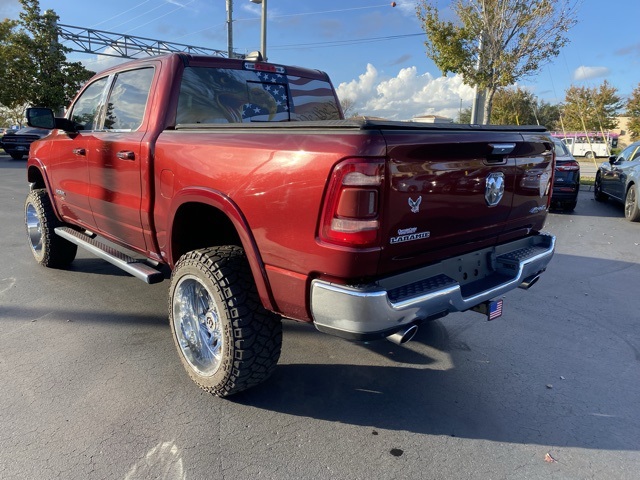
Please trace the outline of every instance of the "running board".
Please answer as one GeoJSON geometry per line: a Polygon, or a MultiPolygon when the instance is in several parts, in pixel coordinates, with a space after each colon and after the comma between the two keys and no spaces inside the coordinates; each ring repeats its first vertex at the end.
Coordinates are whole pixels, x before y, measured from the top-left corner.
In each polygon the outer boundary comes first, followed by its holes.
{"type": "Polygon", "coordinates": [[[155,284],[163,281],[165,277],[163,273],[144,263],[114,248],[104,244],[93,238],[87,235],[67,227],[57,227],[54,232],[59,236],[71,242],[114,265],[135,277],[144,281],[149,284],[155,284]]]}

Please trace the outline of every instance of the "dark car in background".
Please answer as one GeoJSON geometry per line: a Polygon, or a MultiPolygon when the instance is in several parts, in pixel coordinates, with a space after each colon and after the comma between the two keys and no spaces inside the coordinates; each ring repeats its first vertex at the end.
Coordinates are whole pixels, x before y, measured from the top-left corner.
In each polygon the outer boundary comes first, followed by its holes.
{"type": "Polygon", "coordinates": [[[14,159],[19,160],[28,155],[30,146],[32,142],[48,135],[50,131],[43,129],[30,127],[26,127],[18,130],[9,130],[4,134],[0,140],[0,145],[4,150],[8,154],[14,159]]]}
{"type": "Polygon", "coordinates": [[[563,142],[558,139],[554,138],[554,149],[556,156],[556,163],[552,193],[551,204],[566,211],[572,211],[576,208],[578,194],[580,187],[580,166],[563,142]]]}
{"type": "Polygon", "coordinates": [[[609,161],[601,164],[596,175],[594,187],[594,196],[596,201],[604,201],[611,198],[624,204],[624,212],[627,220],[635,222],[640,221],[640,208],[637,201],[640,196],[640,141],[633,143],[624,149],[619,155],[610,157],[609,161]]]}

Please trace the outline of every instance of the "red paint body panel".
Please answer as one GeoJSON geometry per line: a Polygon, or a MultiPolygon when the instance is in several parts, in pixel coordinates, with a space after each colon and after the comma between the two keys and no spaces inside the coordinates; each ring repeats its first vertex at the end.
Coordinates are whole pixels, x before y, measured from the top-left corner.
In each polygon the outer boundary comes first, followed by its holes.
{"type": "MultiPolygon", "coordinates": [[[[384,122],[289,122],[285,124],[176,125],[181,80],[185,67],[212,67],[242,70],[245,61],[173,55],[121,65],[96,76],[116,78],[119,72],[144,67],[153,67],[155,73],[141,127],[129,132],[104,131],[67,133],[61,130],[32,145],[29,169],[38,169],[50,187],[58,214],[66,221],[101,234],[111,240],[172,267],[177,260],[174,241],[181,233],[173,229],[175,216],[184,205],[202,204],[219,210],[231,222],[247,254],[263,305],[290,318],[310,321],[310,282],[317,277],[343,285],[370,281],[541,230],[546,215],[553,160],[548,137],[542,133],[522,133],[515,129],[436,127],[384,122]],[[386,163],[373,208],[380,227],[378,243],[363,248],[335,245],[320,238],[320,224],[332,170],[340,161],[351,159],[384,159],[386,163]],[[495,173],[504,184],[504,195],[494,207],[486,204],[488,178],[495,173]],[[492,153],[492,144],[514,144],[513,152],[500,156],[492,153]],[[421,234],[422,238],[396,241],[408,232],[421,234]]],[[[323,72],[286,67],[287,74],[330,84],[323,72]]]]}

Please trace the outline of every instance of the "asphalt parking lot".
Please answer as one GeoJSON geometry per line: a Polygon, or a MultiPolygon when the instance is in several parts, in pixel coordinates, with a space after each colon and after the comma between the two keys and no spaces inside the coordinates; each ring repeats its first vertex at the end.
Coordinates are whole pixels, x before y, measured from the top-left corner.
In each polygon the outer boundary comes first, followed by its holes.
{"type": "Polygon", "coordinates": [[[244,479],[637,479],[640,464],[640,342],[638,287],[640,283],[640,225],[625,221],[621,205],[593,202],[590,192],[582,191],[574,214],[550,213],[546,229],[557,236],[557,253],[544,277],[528,291],[519,290],[506,294],[503,317],[489,323],[476,313],[454,314],[421,327],[415,339],[403,348],[384,341],[367,344],[352,343],[322,334],[307,326],[285,321],[283,353],[274,377],[265,385],[225,400],[202,393],[187,377],[174,350],[167,319],[167,282],[150,286],[81,251],[69,270],[47,270],[35,264],[27,245],[22,212],[26,192],[25,163],[0,154],[0,384],[0,479],[207,479],[211,478],[244,479]]]}

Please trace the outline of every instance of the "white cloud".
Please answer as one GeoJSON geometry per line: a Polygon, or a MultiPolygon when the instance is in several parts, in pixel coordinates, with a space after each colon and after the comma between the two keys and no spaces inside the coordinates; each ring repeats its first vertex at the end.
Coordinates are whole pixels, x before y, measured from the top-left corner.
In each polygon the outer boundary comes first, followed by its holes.
{"type": "Polygon", "coordinates": [[[573,79],[577,81],[584,80],[588,80],[601,77],[605,77],[609,75],[610,69],[606,67],[598,67],[580,66],[574,71],[573,75],[573,79]]]}
{"type": "Polygon", "coordinates": [[[426,115],[440,115],[452,118],[457,118],[461,105],[466,108],[470,106],[474,95],[473,88],[463,84],[462,77],[458,75],[447,77],[433,77],[430,73],[418,74],[416,66],[400,70],[396,77],[390,78],[381,78],[377,70],[372,64],[368,64],[366,72],[350,82],[341,83],[337,88],[338,96],[343,99],[351,99],[354,103],[354,110],[363,115],[376,116],[396,120],[407,120],[417,116],[426,115]]]}

